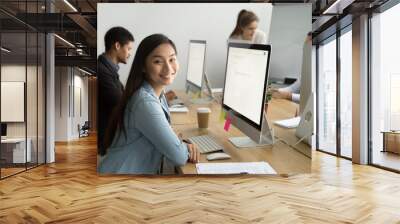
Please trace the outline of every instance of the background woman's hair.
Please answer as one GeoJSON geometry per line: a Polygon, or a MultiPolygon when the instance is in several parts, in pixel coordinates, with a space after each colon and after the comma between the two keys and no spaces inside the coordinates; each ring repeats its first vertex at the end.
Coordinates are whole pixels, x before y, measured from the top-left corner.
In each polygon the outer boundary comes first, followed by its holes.
{"type": "Polygon", "coordinates": [[[243,9],[239,12],[237,19],[236,25],[233,31],[230,36],[231,37],[239,35],[241,35],[243,31],[242,29],[247,26],[251,23],[255,21],[259,21],[259,19],[256,14],[251,11],[250,11],[243,9]]]}
{"type": "Polygon", "coordinates": [[[124,124],[124,116],[127,104],[128,104],[129,100],[142,85],[143,81],[147,79],[145,72],[144,74],[145,63],[147,58],[153,50],[162,44],[170,44],[173,48],[177,54],[176,48],[174,43],[166,36],[162,34],[154,34],[144,38],[139,45],[134,58],[127,82],[121,99],[117,107],[113,111],[112,115],[105,133],[104,146],[102,151],[100,151],[100,155],[105,155],[108,149],[111,145],[115,137],[121,137],[122,132],[126,137],[126,130],[124,124]]]}

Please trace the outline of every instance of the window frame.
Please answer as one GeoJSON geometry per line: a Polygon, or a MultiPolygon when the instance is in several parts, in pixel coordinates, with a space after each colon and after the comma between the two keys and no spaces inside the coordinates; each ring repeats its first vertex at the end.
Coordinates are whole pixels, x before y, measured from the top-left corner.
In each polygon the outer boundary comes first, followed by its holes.
{"type": "MultiPolygon", "coordinates": [[[[342,155],[341,150],[341,119],[340,114],[341,110],[340,105],[341,101],[340,92],[341,70],[340,59],[340,37],[348,32],[352,32],[352,22],[350,22],[341,28],[336,30],[337,31],[324,39],[320,40],[316,43],[316,89],[318,90],[320,82],[319,77],[320,77],[319,70],[319,64],[320,60],[319,51],[320,45],[329,43],[331,41],[336,41],[336,94],[337,92],[336,99],[336,153],[329,152],[320,148],[319,137],[320,130],[319,129],[319,111],[320,107],[319,102],[320,93],[317,90],[316,99],[316,151],[321,152],[351,161],[352,158],[342,155]]],[[[347,17],[343,19],[348,19],[347,17]]]]}

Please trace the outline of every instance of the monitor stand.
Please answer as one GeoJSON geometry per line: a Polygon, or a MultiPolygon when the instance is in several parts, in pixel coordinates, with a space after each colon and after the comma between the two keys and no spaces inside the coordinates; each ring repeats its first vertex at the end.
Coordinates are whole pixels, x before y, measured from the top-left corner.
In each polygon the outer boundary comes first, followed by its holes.
{"type": "Polygon", "coordinates": [[[269,126],[264,114],[263,118],[263,122],[262,129],[260,134],[260,138],[258,143],[254,141],[249,137],[246,136],[242,137],[233,137],[229,138],[229,141],[236,147],[240,149],[241,148],[255,148],[260,147],[269,146],[274,144],[274,134],[273,129],[268,127],[269,126]]]}
{"type": "MultiPolygon", "coordinates": [[[[203,79],[204,85],[202,86],[205,86],[207,90],[208,94],[209,95],[205,95],[203,92],[203,89],[200,90],[200,94],[199,98],[194,98],[189,101],[193,104],[207,104],[211,103],[214,99],[214,94],[213,96],[211,85],[208,78],[207,74],[204,71],[203,77],[205,78],[203,79]]],[[[189,93],[189,89],[187,86],[186,92],[189,93]]]]}
{"type": "Polygon", "coordinates": [[[229,140],[235,147],[240,148],[250,148],[261,147],[269,145],[272,145],[270,144],[261,144],[257,143],[248,137],[246,136],[242,137],[233,137],[229,138],[229,140]]]}
{"type": "MultiPolygon", "coordinates": [[[[198,105],[204,104],[208,104],[212,102],[213,99],[212,98],[208,96],[204,96],[204,95],[201,91],[200,94],[199,98],[192,98],[190,99],[190,103],[198,105]]],[[[189,90],[187,88],[187,91],[186,91],[188,95],[191,95],[189,90]]],[[[194,95],[193,92],[192,95],[194,95]]]]}
{"type": "Polygon", "coordinates": [[[300,139],[295,145],[302,141],[306,143],[311,146],[311,138],[314,133],[313,131],[314,125],[314,121],[313,117],[314,110],[313,103],[314,93],[312,92],[306,102],[305,108],[303,109],[300,122],[297,128],[296,129],[295,135],[300,139]]]}
{"type": "Polygon", "coordinates": [[[212,99],[210,98],[194,98],[196,99],[192,99],[189,101],[193,104],[200,105],[204,104],[208,104],[212,102],[212,99]]]}

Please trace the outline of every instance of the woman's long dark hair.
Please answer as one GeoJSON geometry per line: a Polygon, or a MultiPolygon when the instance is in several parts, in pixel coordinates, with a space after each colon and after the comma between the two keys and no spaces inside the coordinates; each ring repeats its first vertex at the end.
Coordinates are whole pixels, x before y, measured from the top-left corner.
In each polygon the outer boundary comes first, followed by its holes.
{"type": "Polygon", "coordinates": [[[244,32],[243,31],[242,29],[247,26],[254,21],[259,21],[259,20],[256,14],[251,11],[250,11],[243,9],[239,12],[236,25],[233,31],[230,36],[231,37],[235,36],[240,35],[244,32]]]}
{"type": "Polygon", "coordinates": [[[175,45],[169,38],[162,34],[154,34],[144,38],[139,45],[134,58],[127,82],[125,88],[124,92],[120,101],[118,105],[113,112],[105,135],[103,151],[100,152],[100,155],[105,155],[108,149],[111,145],[115,137],[121,137],[115,135],[118,131],[120,136],[123,132],[126,139],[126,130],[124,126],[124,115],[127,104],[129,100],[141,86],[147,78],[144,72],[145,64],[147,58],[153,50],[162,44],[169,44],[174,48],[176,55],[177,53],[175,45]]]}

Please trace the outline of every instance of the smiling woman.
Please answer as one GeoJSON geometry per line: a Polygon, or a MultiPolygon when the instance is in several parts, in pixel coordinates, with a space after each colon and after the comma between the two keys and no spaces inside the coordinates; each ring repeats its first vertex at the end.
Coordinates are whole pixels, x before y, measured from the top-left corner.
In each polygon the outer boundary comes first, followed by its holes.
{"type": "Polygon", "coordinates": [[[154,34],[145,38],[139,45],[135,56],[122,99],[114,112],[106,134],[105,143],[106,152],[103,156],[99,165],[99,173],[106,173],[131,174],[161,174],[162,170],[164,158],[175,166],[183,166],[187,161],[194,162],[198,162],[199,154],[193,145],[184,143],[176,136],[170,125],[170,115],[166,99],[164,93],[164,88],[172,83],[179,68],[177,60],[177,53],[175,45],[169,38],[161,34],[154,34]]]}

